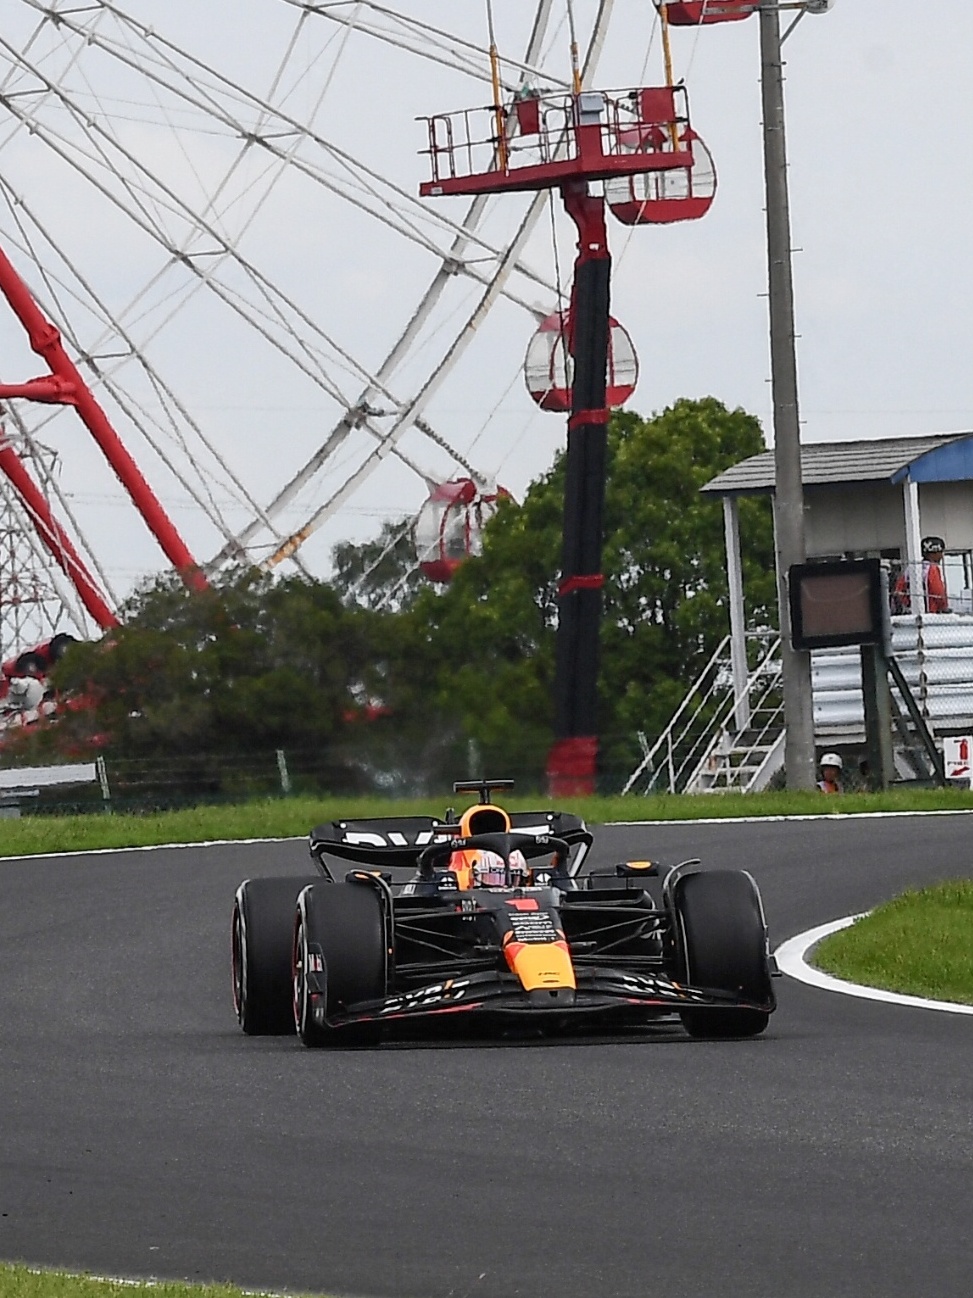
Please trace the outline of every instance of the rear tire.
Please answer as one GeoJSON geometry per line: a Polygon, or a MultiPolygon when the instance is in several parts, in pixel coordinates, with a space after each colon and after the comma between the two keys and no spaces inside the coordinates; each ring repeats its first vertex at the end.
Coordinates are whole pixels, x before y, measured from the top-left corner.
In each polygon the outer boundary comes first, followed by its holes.
{"type": "Polygon", "coordinates": [[[304,890],[299,898],[293,929],[292,956],[292,1017],[298,1035],[305,1046],[370,1045],[380,1040],[381,1025],[369,1023],[333,1028],[316,1020],[315,1010],[320,1009],[323,994],[325,1017],[330,1017],[356,1003],[385,997],[388,985],[388,935],[380,896],[369,885],[352,883],[318,883],[304,890]],[[324,994],[313,988],[321,983],[313,964],[323,964],[324,994]]]}
{"type": "Polygon", "coordinates": [[[291,946],[297,898],[303,889],[318,877],[302,877],[249,879],[239,887],[235,900],[232,923],[232,973],[234,1004],[240,1026],[247,1035],[288,1035],[294,1032],[291,986],[291,946]]]}
{"type": "MultiPolygon", "coordinates": [[[[723,870],[688,874],[678,880],[672,893],[684,981],[691,986],[728,992],[750,1001],[773,1005],[765,926],[759,896],[753,880],[743,871],[723,870]]],[[[685,1029],[695,1038],[746,1038],[761,1034],[769,1024],[769,1011],[745,1008],[687,1009],[679,1013],[685,1029]]]]}

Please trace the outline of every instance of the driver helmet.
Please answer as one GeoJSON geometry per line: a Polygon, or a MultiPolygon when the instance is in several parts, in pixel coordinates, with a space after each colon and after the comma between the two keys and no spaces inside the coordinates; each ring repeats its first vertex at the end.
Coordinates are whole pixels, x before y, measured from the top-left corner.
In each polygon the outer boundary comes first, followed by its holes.
{"type": "Polygon", "coordinates": [[[490,851],[480,850],[472,866],[474,886],[489,887],[498,887],[509,886],[522,886],[529,881],[529,871],[525,857],[518,848],[510,853],[509,862],[509,873],[500,854],[490,851]]]}
{"type": "Polygon", "coordinates": [[[828,767],[834,767],[839,770],[843,770],[843,762],[841,756],[834,752],[829,752],[824,754],[820,760],[819,765],[821,769],[828,767]]]}

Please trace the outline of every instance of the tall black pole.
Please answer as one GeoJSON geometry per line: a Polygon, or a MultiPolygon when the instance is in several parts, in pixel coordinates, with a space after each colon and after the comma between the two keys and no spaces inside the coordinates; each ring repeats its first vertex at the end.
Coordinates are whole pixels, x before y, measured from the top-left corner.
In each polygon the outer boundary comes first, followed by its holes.
{"type": "Polygon", "coordinates": [[[760,31],[769,282],[770,323],[776,483],[774,508],[786,734],[785,759],[788,789],[806,789],[815,786],[814,737],[810,654],[791,649],[787,579],[790,567],[805,561],[805,548],[797,370],[796,361],[791,239],[784,109],[780,18],[776,0],[772,5],[764,4],[760,11],[760,31]]]}
{"type": "Polygon", "coordinates": [[[548,757],[547,770],[550,793],[559,797],[595,792],[597,769],[597,690],[603,577],[601,573],[607,428],[606,381],[608,358],[611,260],[607,245],[603,197],[590,196],[585,182],[573,182],[561,189],[565,207],[577,225],[579,237],[567,337],[574,364],[571,413],[568,428],[561,578],[558,593],[559,615],[556,643],[555,742],[548,757]]]}

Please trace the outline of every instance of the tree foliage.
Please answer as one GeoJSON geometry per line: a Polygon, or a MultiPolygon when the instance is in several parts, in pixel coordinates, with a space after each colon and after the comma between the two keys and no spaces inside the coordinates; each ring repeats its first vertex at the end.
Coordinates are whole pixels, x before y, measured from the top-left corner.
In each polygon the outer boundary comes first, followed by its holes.
{"type": "MultiPolygon", "coordinates": [[[[658,732],[729,628],[721,504],[700,494],[700,488],[723,469],[766,448],[758,421],[741,410],[730,411],[714,398],[681,401],[649,420],[630,413],[615,414],[609,426],[605,510],[605,614],[602,629],[600,704],[603,766],[621,771],[636,759],[636,731],[658,732]]],[[[465,734],[477,737],[485,765],[537,778],[551,737],[557,583],[560,560],[565,461],[562,454],[548,473],[534,483],[520,509],[506,503],[487,527],[483,557],[467,562],[444,593],[421,593],[409,615],[423,628],[426,669],[435,672],[437,706],[457,718],[465,734]]],[[[773,619],[775,604],[772,521],[767,500],[741,501],[744,572],[751,621],[764,625],[773,619]]]]}
{"type": "MultiPolygon", "coordinates": [[[[432,588],[408,575],[412,542],[403,524],[391,524],[365,546],[342,545],[336,552],[336,576],[331,584],[297,578],[276,582],[250,572],[238,573],[211,591],[193,595],[173,579],[160,580],[132,598],[121,627],[100,644],[76,647],[57,669],[58,686],[94,700],[95,707],[67,714],[54,729],[74,746],[99,732],[124,756],[314,747],[333,756],[334,787],[347,787],[352,769],[370,784],[405,792],[468,774],[511,775],[538,788],[552,734],[552,703],[565,465],[563,456],[531,486],[522,506],[504,500],[486,530],[482,557],[465,562],[447,588],[432,588]]],[[[711,398],[681,402],[649,419],[618,413],[609,424],[604,560],[605,590],[600,701],[603,764],[613,785],[637,760],[636,731],[657,734],[729,627],[721,504],[700,494],[700,488],[724,468],[765,448],[757,420],[711,398]]],[[[767,500],[743,500],[740,504],[745,586],[752,624],[772,622],[775,605],[772,524],[767,500]]]]}
{"type": "Polygon", "coordinates": [[[409,605],[424,585],[424,579],[415,562],[415,544],[412,518],[403,518],[387,521],[376,538],[361,544],[343,542],[335,546],[332,553],[334,569],[331,583],[345,602],[358,604],[370,608],[397,611],[409,605]]]}
{"type": "Polygon", "coordinates": [[[346,726],[357,697],[367,692],[374,676],[368,612],[346,607],[331,586],[297,577],[275,583],[246,571],[203,593],[188,591],[176,578],[162,578],[130,600],[121,626],[99,644],[77,646],[57,670],[58,687],[93,700],[96,707],[71,714],[61,725],[79,738],[86,728],[109,734],[113,746],[128,756],[230,752],[251,747],[270,749],[285,744],[308,746],[329,742],[346,726]]]}

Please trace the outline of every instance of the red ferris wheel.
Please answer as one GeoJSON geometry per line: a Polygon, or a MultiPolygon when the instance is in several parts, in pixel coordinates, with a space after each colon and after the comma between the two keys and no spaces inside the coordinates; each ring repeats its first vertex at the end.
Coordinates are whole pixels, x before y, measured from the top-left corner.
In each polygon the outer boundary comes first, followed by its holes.
{"type": "MultiPolygon", "coordinates": [[[[324,542],[360,514],[417,512],[436,484],[474,482],[480,505],[463,504],[465,552],[471,553],[524,417],[500,437],[474,344],[495,312],[520,313],[547,344],[549,390],[540,407],[564,409],[576,384],[577,305],[530,238],[546,215],[544,187],[600,174],[609,214],[634,229],[699,218],[714,200],[715,170],[670,67],[667,26],[747,17],[734,2],[657,5],[666,51],[665,83],[616,92],[590,92],[613,27],[609,0],[535,0],[510,17],[517,54],[492,60],[476,17],[452,10],[439,28],[402,3],[324,6],[292,0],[254,0],[270,38],[244,51],[224,39],[236,16],[233,0],[212,0],[205,22],[190,0],[171,0],[162,19],[152,0],[95,0],[90,4],[14,0],[0,43],[0,280],[34,357],[5,348],[0,494],[32,527],[74,592],[79,628],[110,625],[134,573],[152,568],[126,518],[106,530],[105,510],[133,503],[173,567],[197,585],[229,563],[325,568],[324,542]],[[490,88],[484,131],[447,140],[448,118],[430,118],[429,153],[440,191],[466,196],[463,205],[428,204],[413,192],[414,109],[429,111],[429,73],[490,88]],[[81,425],[89,431],[84,473],[36,472],[50,443],[66,467],[82,450],[81,425]],[[86,488],[97,454],[109,461],[109,488],[86,488]],[[610,163],[592,172],[591,113],[601,114],[599,154],[610,163]],[[575,65],[568,73],[557,40],[567,17],[575,65]],[[345,111],[349,103],[382,101],[379,117],[345,111]],[[387,81],[398,88],[394,114],[377,90],[387,81]],[[467,415],[472,393],[481,404],[475,421],[467,415]]],[[[629,395],[637,376],[634,348],[617,322],[610,324],[609,406],[629,395]]]]}

